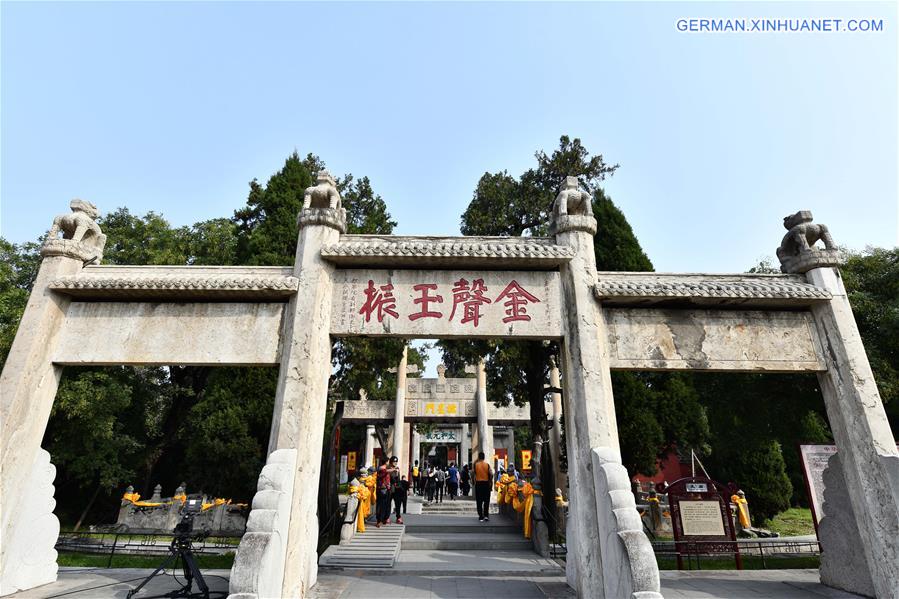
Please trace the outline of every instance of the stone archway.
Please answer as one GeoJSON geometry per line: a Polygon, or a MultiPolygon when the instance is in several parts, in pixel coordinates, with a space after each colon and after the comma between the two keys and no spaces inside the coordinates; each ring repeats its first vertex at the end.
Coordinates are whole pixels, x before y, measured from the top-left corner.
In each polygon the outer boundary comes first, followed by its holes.
{"type": "MultiPolygon", "coordinates": [[[[842,511],[846,524],[857,531],[865,573],[878,596],[899,598],[899,457],[830,248],[815,250],[813,241],[830,237],[801,212],[790,219],[788,235],[778,253],[789,275],[670,275],[639,273],[597,273],[592,242],[596,229],[588,196],[570,176],[556,200],[550,238],[390,237],[345,234],[345,216],[333,179],[321,172],[298,217],[299,239],[293,267],[113,267],[98,265],[105,239],[93,221],[96,211],[79,203],[61,224],[78,221],[84,227],[63,227],[61,240],[52,229],[42,251],[44,259],[0,382],[2,397],[2,553],[0,593],[6,594],[54,580],[56,569],[52,540],[27,538],[38,522],[53,532],[51,469],[40,445],[64,364],[266,364],[280,367],[268,458],[231,577],[232,598],[303,597],[316,581],[317,497],[318,480],[332,336],[475,337],[550,338],[560,340],[571,491],[568,580],[581,597],[659,597],[659,577],[654,555],[641,527],[620,455],[610,376],[615,368],[817,372],[841,459],[852,514],[842,511]],[[463,280],[468,300],[478,298],[469,319],[455,318],[451,309],[463,280]]],[[[852,576],[822,567],[822,580],[853,591],[852,576]]]]}

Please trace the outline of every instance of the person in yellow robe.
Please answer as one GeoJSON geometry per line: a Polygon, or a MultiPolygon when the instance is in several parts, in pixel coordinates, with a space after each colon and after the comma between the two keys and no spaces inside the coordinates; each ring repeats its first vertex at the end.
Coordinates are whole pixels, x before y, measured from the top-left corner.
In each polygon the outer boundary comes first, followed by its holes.
{"type": "Polygon", "coordinates": [[[735,507],[736,515],[738,520],[739,528],[744,529],[751,529],[751,521],[748,506],[748,502],[745,497],[745,494],[743,490],[738,490],[736,494],[732,495],[731,500],[735,507]]]}

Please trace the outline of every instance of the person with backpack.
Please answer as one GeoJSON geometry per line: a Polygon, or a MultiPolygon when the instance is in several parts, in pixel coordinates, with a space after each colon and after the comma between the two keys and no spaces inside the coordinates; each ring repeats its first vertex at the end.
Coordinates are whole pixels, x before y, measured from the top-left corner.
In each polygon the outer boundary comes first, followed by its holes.
{"type": "Polygon", "coordinates": [[[434,503],[434,495],[437,491],[437,470],[434,466],[434,464],[428,464],[428,470],[427,479],[425,482],[425,488],[428,494],[428,503],[434,503]]]}
{"type": "Polygon", "coordinates": [[[451,463],[448,471],[447,484],[448,493],[451,500],[454,501],[458,492],[459,482],[459,472],[454,463],[451,463]]]}
{"type": "Polygon", "coordinates": [[[463,496],[467,497],[469,494],[471,486],[471,473],[470,469],[469,464],[464,464],[460,475],[461,481],[461,492],[463,496]]]}
{"type": "Polygon", "coordinates": [[[446,481],[446,474],[445,467],[438,467],[436,474],[436,487],[437,491],[436,495],[437,499],[437,503],[442,503],[443,498],[444,494],[444,490],[446,481]]]}
{"type": "Polygon", "coordinates": [[[420,488],[419,477],[420,473],[419,466],[419,461],[415,459],[411,474],[412,486],[413,493],[420,496],[420,488]]]}
{"type": "Polygon", "coordinates": [[[391,508],[391,500],[393,497],[393,475],[398,472],[397,464],[398,458],[394,456],[388,461],[386,458],[378,470],[376,480],[376,514],[377,520],[376,527],[389,524],[391,508]]]}

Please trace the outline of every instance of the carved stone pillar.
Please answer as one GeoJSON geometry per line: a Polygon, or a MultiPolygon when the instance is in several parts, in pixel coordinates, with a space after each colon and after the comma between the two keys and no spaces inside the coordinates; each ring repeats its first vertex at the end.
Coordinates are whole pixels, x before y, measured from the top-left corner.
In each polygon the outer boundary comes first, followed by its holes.
{"type": "Polygon", "coordinates": [[[375,425],[366,425],[365,450],[364,466],[368,467],[377,465],[374,462],[375,436],[375,425]]]}
{"type": "Polygon", "coordinates": [[[639,516],[629,490],[627,473],[620,461],[620,452],[607,349],[607,330],[602,309],[591,294],[597,280],[593,239],[597,226],[593,216],[590,195],[580,190],[576,177],[568,177],[555,201],[551,231],[560,245],[566,245],[574,249],[574,258],[560,270],[564,306],[562,356],[570,498],[567,574],[569,584],[577,590],[578,596],[609,599],[638,596],[642,599],[661,597],[659,575],[651,545],[640,529],[639,516]]]}
{"type": "Polygon", "coordinates": [[[469,455],[471,450],[471,441],[470,437],[469,424],[465,423],[461,425],[461,429],[460,455],[458,460],[460,469],[461,469],[461,465],[468,463],[470,459],[469,455]]]}
{"type": "Polygon", "coordinates": [[[832,300],[813,305],[812,312],[823,346],[823,355],[827,370],[817,374],[838,452],[840,473],[825,473],[825,480],[834,483],[825,492],[825,515],[819,527],[822,555],[820,574],[823,583],[849,591],[869,595],[872,588],[878,598],[899,599],[899,453],[874,379],[839,271],[836,267],[838,256],[827,226],[812,224],[812,212],[802,211],[783,219],[788,232],[777,252],[784,272],[805,273],[809,282],[830,292],[832,300]],[[862,568],[846,568],[850,560],[860,564],[862,568]],[[814,247],[819,240],[825,244],[824,250],[814,247]],[[839,496],[842,491],[848,495],[848,501],[839,496]]]}
{"type": "Polygon", "coordinates": [[[492,429],[488,424],[488,409],[486,383],[486,375],[485,362],[482,358],[477,365],[477,410],[478,442],[477,451],[485,453],[485,458],[491,466],[495,467],[493,459],[494,451],[492,429]]]}
{"type": "MultiPolygon", "coordinates": [[[[552,463],[554,475],[557,487],[565,491],[567,484],[567,475],[561,471],[561,420],[563,412],[562,401],[562,395],[559,393],[552,393],[552,419],[553,425],[550,434],[550,441],[552,445],[552,463]]],[[[550,386],[556,388],[561,388],[560,373],[554,358],[551,358],[550,379],[550,386]]],[[[555,489],[544,489],[544,497],[554,496],[555,489]]]]}
{"type": "Polygon", "coordinates": [[[419,467],[421,467],[421,457],[420,453],[421,445],[421,436],[419,432],[415,429],[413,424],[411,431],[412,440],[412,454],[411,458],[412,464],[419,462],[419,467]]]}
{"type": "Polygon", "coordinates": [[[55,545],[59,524],[52,512],[55,504],[52,484],[55,472],[47,453],[40,448],[63,369],[52,362],[70,299],[49,289],[49,284],[58,277],[75,274],[87,264],[100,262],[106,239],[94,221],[99,214],[95,206],[81,200],[73,200],[71,206],[73,213],[57,217],[40,251],[43,259],[0,378],[0,496],[3,504],[0,550],[0,596],[54,581],[57,573],[55,545]]]}
{"type": "MultiPolygon", "coordinates": [[[[285,309],[280,352],[281,359],[269,448],[270,454],[280,450],[295,450],[295,464],[291,481],[286,481],[292,492],[288,530],[277,530],[277,538],[286,544],[282,564],[259,564],[269,569],[271,579],[281,578],[281,596],[287,598],[304,597],[317,580],[316,541],[318,537],[317,499],[331,353],[330,328],[334,266],[321,258],[321,246],[335,243],[346,229],[346,216],[334,180],[325,170],[318,174],[317,185],[306,190],[303,208],[298,217],[299,234],[293,274],[298,278],[298,291],[285,309]]],[[[239,548],[235,568],[241,557],[239,548]]]]}
{"type": "Polygon", "coordinates": [[[392,449],[393,455],[398,457],[399,461],[398,466],[401,473],[405,473],[408,468],[407,453],[404,443],[406,383],[408,360],[408,346],[404,346],[402,356],[397,369],[397,384],[395,404],[394,431],[392,449]]]}

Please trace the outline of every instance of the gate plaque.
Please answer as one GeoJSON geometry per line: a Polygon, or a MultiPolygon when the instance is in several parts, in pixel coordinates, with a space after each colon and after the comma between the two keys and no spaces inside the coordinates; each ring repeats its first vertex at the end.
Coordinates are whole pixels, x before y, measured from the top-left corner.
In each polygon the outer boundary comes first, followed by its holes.
{"type": "Polygon", "coordinates": [[[558,272],[544,271],[435,271],[338,269],[334,275],[331,334],[340,336],[468,337],[494,337],[561,338],[560,278],[558,272]]]}

